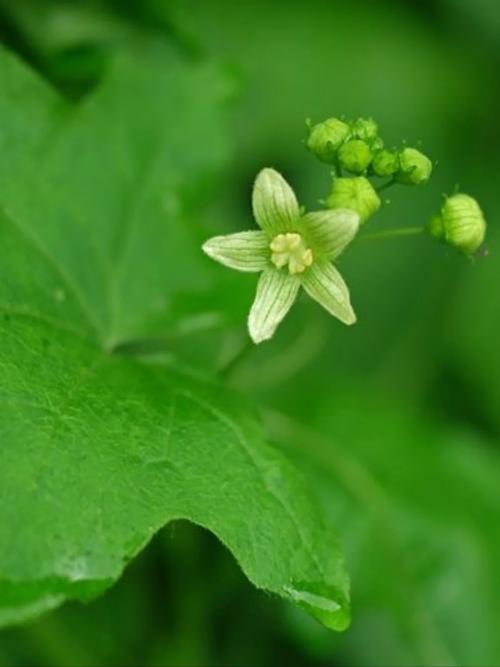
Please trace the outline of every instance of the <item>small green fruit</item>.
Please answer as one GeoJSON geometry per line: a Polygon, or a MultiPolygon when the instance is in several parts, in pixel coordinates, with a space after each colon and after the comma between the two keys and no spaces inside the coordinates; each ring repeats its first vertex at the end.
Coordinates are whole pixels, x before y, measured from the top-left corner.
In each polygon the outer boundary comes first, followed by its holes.
{"type": "Polygon", "coordinates": [[[384,149],[375,154],[372,163],[373,172],[378,176],[383,177],[388,177],[394,175],[400,169],[400,163],[399,156],[397,151],[384,149]]]}
{"type": "Polygon", "coordinates": [[[307,142],[308,149],[315,154],[317,158],[326,163],[333,164],[336,162],[337,152],[339,148],[349,135],[350,129],[346,123],[336,118],[330,118],[321,123],[315,125],[311,128],[307,142]]]}
{"type": "Polygon", "coordinates": [[[400,183],[408,185],[417,185],[425,182],[430,178],[432,171],[432,163],[428,157],[416,149],[412,148],[404,148],[399,154],[400,168],[396,175],[396,179],[400,183]]]}
{"type": "Polygon", "coordinates": [[[487,225],[482,212],[476,200],[468,195],[459,193],[447,198],[441,209],[440,213],[433,216],[429,224],[429,231],[432,236],[456,248],[468,256],[475,253],[482,244],[484,240],[487,225]]]}
{"type": "Polygon", "coordinates": [[[354,210],[360,215],[360,223],[364,223],[367,219],[377,211],[381,204],[380,198],[368,179],[364,177],[346,178],[336,178],[333,183],[331,192],[326,201],[327,208],[342,208],[354,210]]]}
{"type": "Polygon", "coordinates": [[[339,148],[338,155],[339,164],[350,172],[358,174],[364,173],[372,160],[372,153],[369,146],[365,141],[355,139],[346,142],[339,148]]]}

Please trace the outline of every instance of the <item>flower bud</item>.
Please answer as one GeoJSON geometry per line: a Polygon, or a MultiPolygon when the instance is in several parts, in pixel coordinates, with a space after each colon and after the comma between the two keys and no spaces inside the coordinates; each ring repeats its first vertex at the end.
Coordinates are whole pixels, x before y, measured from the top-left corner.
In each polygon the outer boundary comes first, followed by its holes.
{"type": "Polygon", "coordinates": [[[396,175],[396,179],[400,183],[408,185],[417,185],[427,181],[430,177],[432,172],[432,163],[428,157],[416,149],[412,148],[404,148],[399,154],[400,168],[396,175]]]}
{"type": "Polygon", "coordinates": [[[344,122],[335,118],[330,118],[323,122],[315,125],[311,128],[307,142],[307,148],[317,156],[321,161],[332,164],[335,163],[338,149],[347,138],[350,132],[349,126],[344,122]]]}
{"type": "Polygon", "coordinates": [[[383,177],[388,177],[394,175],[400,168],[399,156],[397,151],[384,149],[375,154],[372,163],[373,172],[378,176],[383,177]]]}
{"type": "Polygon", "coordinates": [[[364,141],[356,139],[348,141],[341,146],[338,152],[338,160],[340,165],[349,171],[357,174],[364,173],[372,160],[372,155],[369,145],[364,141]]]}
{"type": "Polygon", "coordinates": [[[370,147],[373,154],[374,154],[380,151],[384,148],[384,141],[379,137],[375,138],[370,144],[370,147]]]}
{"type": "Polygon", "coordinates": [[[486,222],[479,206],[475,199],[465,194],[456,194],[447,198],[441,209],[440,213],[433,216],[429,224],[429,231],[432,236],[447,243],[468,255],[475,253],[484,241],[486,230],[486,222]]]}
{"type": "Polygon", "coordinates": [[[352,123],[352,132],[354,137],[365,141],[370,142],[376,139],[378,135],[378,126],[376,122],[371,118],[363,119],[365,118],[359,118],[352,123]]]}
{"type": "Polygon", "coordinates": [[[380,198],[368,179],[364,177],[357,177],[355,178],[336,178],[333,183],[331,192],[326,201],[328,208],[342,208],[354,210],[359,214],[361,223],[365,222],[367,219],[377,211],[381,204],[380,198]]]}

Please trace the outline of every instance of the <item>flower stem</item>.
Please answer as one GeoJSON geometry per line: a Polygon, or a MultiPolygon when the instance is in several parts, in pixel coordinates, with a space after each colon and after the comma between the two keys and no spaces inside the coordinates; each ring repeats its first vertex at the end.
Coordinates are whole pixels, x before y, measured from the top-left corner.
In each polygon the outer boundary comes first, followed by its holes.
{"type": "Polygon", "coordinates": [[[393,237],[410,236],[416,235],[420,234],[424,232],[426,228],[425,226],[420,226],[418,227],[411,227],[401,228],[386,230],[360,236],[358,240],[372,240],[389,238],[393,237]]]}
{"type": "Polygon", "coordinates": [[[396,180],[392,177],[390,180],[375,188],[378,194],[379,193],[395,184],[396,180]]]}
{"type": "Polygon", "coordinates": [[[249,354],[255,347],[255,345],[252,340],[248,337],[243,344],[239,350],[219,369],[218,373],[221,378],[225,379],[231,375],[234,371],[240,364],[249,354]]]}

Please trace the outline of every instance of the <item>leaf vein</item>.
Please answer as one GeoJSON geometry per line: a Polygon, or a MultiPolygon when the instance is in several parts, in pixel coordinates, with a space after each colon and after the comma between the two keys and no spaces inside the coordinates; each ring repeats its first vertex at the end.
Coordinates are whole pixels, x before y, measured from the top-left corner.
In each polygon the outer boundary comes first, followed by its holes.
{"type": "Polygon", "coordinates": [[[63,281],[65,286],[74,296],[86,323],[93,329],[97,337],[99,337],[100,326],[97,320],[85,299],[83,294],[63,267],[57,261],[35,235],[18,220],[12,215],[2,208],[3,218],[13,226],[39,255],[48,264],[56,271],[63,281]]]}

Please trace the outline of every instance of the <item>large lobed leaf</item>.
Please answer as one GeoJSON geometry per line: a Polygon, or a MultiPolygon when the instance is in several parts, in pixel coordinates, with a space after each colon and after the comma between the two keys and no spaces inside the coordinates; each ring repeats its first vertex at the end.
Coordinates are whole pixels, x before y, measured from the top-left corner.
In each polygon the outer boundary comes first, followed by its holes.
{"type": "Polygon", "coordinates": [[[157,46],[148,56],[121,57],[95,92],[77,107],[69,106],[8,53],[0,50],[0,237],[2,250],[0,275],[0,625],[24,620],[69,598],[88,598],[108,587],[157,530],[171,519],[186,518],[211,530],[228,546],[254,585],[292,600],[334,629],[344,628],[348,621],[348,586],[336,542],[292,466],[264,442],[258,423],[240,399],[182,373],[172,365],[154,365],[113,352],[122,341],[163,333],[174,298],[210,280],[194,239],[198,194],[225,159],[226,149],[222,128],[227,81],[213,65],[188,65],[157,46]]]}

